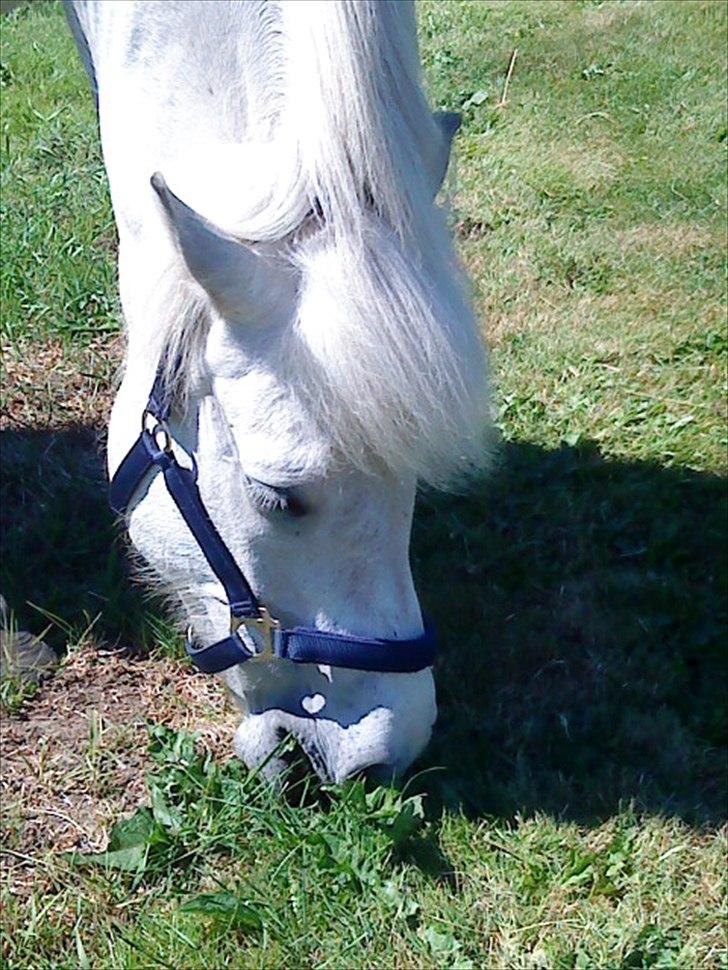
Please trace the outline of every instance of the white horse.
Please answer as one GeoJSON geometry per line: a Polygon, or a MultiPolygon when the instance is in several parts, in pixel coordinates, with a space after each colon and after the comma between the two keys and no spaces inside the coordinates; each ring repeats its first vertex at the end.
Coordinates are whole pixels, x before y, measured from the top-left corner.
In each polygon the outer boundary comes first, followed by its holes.
{"type": "MultiPolygon", "coordinates": [[[[432,116],[422,93],[413,8],[401,0],[164,0],[67,0],[67,15],[98,98],[101,139],[119,235],[119,281],[127,338],[125,366],[109,427],[108,466],[112,475],[136,437],[158,366],[164,360],[176,400],[168,434],[181,463],[196,463],[200,495],[220,535],[262,603],[286,625],[301,624],[337,634],[405,640],[422,634],[423,622],[410,571],[408,551],[416,482],[448,485],[482,462],[487,395],[486,358],[442,214],[433,202],[445,173],[455,126],[451,116],[432,116]]],[[[360,772],[389,777],[405,770],[427,744],[437,710],[432,672],[391,673],[259,657],[224,671],[224,681],[244,714],[234,740],[238,756],[272,776],[282,769],[276,751],[283,736],[293,734],[321,778],[338,781],[360,772]]],[[[230,622],[221,585],[158,475],[147,475],[126,513],[130,538],[159,581],[176,596],[201,645],[218,641],[230,622]]],[[[239,634],[257,652],[254,628],[239,634]]]]}

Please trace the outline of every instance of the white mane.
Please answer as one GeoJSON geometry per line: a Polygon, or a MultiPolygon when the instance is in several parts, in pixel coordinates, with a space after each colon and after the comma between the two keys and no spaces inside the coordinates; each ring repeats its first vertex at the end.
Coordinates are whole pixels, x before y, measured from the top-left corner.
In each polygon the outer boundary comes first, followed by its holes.
{"type": "MultiPolygon", "coordinates": [[[[484,459],[483,427],[486,416],[486,366],[482,345],[470,310],[464,282],[441,214],[432,203],[444,139],[422,95],[412,4],[374,0],[328,0],[322,3],[284,2],[247,4],[246,16],[257,17],[257,46],[246,51],[240,90],[246,97],[245,119],[257,118],[254,134],[267,133],[270,165],[259,167],[255,182],[242,175],[232,198],[228,180],[220,213],[199,209],[243,241],[279,245],[301,275],[299,319],[278,350],[280,373],[335,444],[355,465],[413,472],[424,481],[441,485],[484,459]]],[[[169,279],[164,344],[187,357],[190,376],[205,340],[199,297],[169,300],[169,293],[195,293],[181,263],[169,279]]],[[[241,131],[238,140],[250,138],[250,131],[241,131]]]]}

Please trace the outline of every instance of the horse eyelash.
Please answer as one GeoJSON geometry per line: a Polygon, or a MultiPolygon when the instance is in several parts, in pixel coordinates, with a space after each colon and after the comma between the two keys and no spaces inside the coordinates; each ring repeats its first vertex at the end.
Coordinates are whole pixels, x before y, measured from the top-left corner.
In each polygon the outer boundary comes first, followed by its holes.
{"type": "Polygon", "coordinates": [[[257,480],[247,477],[246,483],[248,490],[256,505],[259,509],[266,512],[275,511],[286,511],[288,504],[288,498],[285,493],[257,480]]]}
{"type": "Polygon", "coordinates": [[[264,512],[281,511],[296,516],[304,514],[304,509],[300,502],[292,495],[288,489],[278,488],[247,476],[246,480],[248,489],[257,507],[264,512]]]}

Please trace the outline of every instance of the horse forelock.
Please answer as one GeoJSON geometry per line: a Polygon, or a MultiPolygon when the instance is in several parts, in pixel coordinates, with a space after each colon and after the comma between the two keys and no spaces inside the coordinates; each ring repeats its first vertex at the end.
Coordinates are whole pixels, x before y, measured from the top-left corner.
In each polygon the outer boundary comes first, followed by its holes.
{"type": "MultiPolygon", "coordinates": [[[[274,364],[336,447],[358,466],[384,466],[441,485],[462,470],[482,462],[486,395],[484,354],[461,276],[441,214],[432,206],[432,190],[424,176],[429,142],[438,137],[419,83],[416,38],[410,5],[363,0],[309,4],[297,0],[278,4],[266,41],[278,49],[274,61],[281,65],[277,123],[273,132],[275,172],[231,202],[233,213],[225,228],[246,241],[277,245],[287,253],[300,275],[300,314],[277,349],[274,364]]],[[[210,307],[181,270],[169,278],[164,344],[170,356],[184,360],[182,391],[191,389],[203,371],[204,340],[210,307]]]]}

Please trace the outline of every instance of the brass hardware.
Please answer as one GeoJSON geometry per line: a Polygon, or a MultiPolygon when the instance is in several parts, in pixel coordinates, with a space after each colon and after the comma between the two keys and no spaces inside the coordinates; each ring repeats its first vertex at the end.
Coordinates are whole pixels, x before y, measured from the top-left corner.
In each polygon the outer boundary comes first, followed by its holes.
{"type": "Polygon", "coordinates": [[[259,605],[257,616],[247,617],[239,617],[231,614],[230,627],[230,632],[234,633],[239,630],[241,626],[249,630],[257,632],[262,640],[262,648],[250,659],[262,659],[269,660],[275,658],[274,641],[274,632],[281,629],[281,622],[272,616],[265,605],[259,605]]]}

